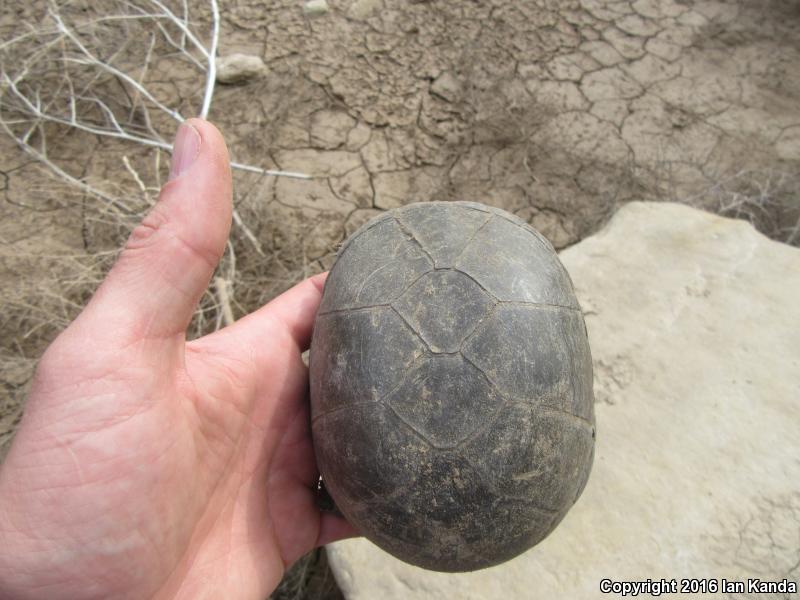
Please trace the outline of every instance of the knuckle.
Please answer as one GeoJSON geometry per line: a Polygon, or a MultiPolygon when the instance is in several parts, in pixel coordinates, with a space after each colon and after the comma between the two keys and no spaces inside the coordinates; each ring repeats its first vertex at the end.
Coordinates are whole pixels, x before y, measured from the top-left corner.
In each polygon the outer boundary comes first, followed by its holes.
{"type": "Polygon", "coordinates": [[[126,244],[126,249],[135,250],[149,246],[156,238],[155,234],[165,226],[168,222],[167,215],[161,210],[159,205],[156,205],[144,218],[141,222],[132,232],[126,244]]]}
{"type": "Polygon", "coordinates": [[[157,253],[161,256],[163,251],[172,256],[186,254],[190,259],[199,260],[215,269],[220,257],[220,253],[211,248],[201,240],[193,240],[191,235],[187,236],[181,234],[180,228],[158,203],[132,232],[123,250],[123,254],[138,254],[151,248],[158,247],[157,253]]]}

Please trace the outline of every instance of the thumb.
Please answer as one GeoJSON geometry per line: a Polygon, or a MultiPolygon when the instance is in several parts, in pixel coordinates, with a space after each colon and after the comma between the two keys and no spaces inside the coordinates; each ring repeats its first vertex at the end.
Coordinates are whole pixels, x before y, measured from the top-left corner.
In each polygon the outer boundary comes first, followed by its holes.
{"type": "Polygon", "coordinates": [[[207,286],[224,250],[230,229],[232,208],[232,185],[228,153],[221,134],[211,123],[198,119],[190,119],[179,127],[174,144],[170,179],[163,187],[157,204],[132,233],[118,260],[74,326],[90,325],[93,338],[111,336],[113,345],[124,344],[145,338],[166,338],[184,334],[196,305],[207,286]]]}

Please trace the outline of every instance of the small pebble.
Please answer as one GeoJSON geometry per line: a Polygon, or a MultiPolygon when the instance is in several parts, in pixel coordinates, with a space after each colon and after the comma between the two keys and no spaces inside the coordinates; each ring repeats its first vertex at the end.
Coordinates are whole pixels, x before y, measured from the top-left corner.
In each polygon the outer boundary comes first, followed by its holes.
{"type": "Polygon", "coordinates": [[[218,57],[216,62],[217,66],[216,80],[220,83],[225,84],[242,84],[262,75],[267,71],[267,67],[261,58],[257,56],[235,53],[229,55],[218,57]]]}
{"type": "Polygon", "coordinates": [[[322,16],[328,12],[329,8],[326,0],[310,0],[305,3],[303,11],[309,17],[317,17],[322,16]]]}

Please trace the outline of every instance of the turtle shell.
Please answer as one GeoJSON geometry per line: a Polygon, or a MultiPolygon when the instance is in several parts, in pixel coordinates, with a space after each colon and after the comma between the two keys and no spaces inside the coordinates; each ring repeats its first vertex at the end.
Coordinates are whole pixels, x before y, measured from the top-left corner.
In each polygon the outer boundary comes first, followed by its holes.
{"type": "Polygon", "coordinates": [[[504,562],[538,543],[552,531],[581,494],[591,468],[595,437],[591,358],[584,322],[570,279],[551,245],[529,225],[505,211],[470,202],[434,202],[410,205],[384,213],[355,232],[341,248],[326,283],[313,334],[310,359],[312,433],[318,465],[327,488],[341,513],[366,537],[391,554],[414,565],[441,571],[471,571],[504,562]]]}

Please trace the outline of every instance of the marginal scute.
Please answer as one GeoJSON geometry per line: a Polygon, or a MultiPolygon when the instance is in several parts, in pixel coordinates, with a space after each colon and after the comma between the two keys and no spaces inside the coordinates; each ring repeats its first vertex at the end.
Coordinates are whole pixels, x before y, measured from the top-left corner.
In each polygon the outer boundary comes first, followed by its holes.
{"type": "Polygon", "coordinates": [[[503,554],[511,559],[537,544],[547,537],[563,517],[566,512],[556,513],[541,509],[531,498],[521,499],[501,497],[494,502],[492,510],[495,523],[498,531],[506,532],[506,536],[503,542],[503,554]]]}
{"type": "Polygon", "coordinates": [[[555,408],[588,420],[593,410],[591,361],[589,348],[584,329],[582,315],[577,311],[554,307],[525,304],[500,304],[479,326],[474,333],[465,343],[462,351],[465,357],[481,369],[502,392],[510,397],[528,401],[533,405],[555,408]]]}
{"type": "Polygon", "coordinates": [[[386,401],[404,421],[434,446],[441,448],[455,447],[480,427],[485,426],[500,406],[501,398],[482,374],[459,356],[442,355],[423,359],[405,378],[402,384],[387,396],[386,401]]]}
{"type": "Polygon", "coordinates": [[[494,300],[465,274],[457,271],[447,270],[427,273],[416,281],[393,305],[418,334],[423,338],[433,352],[456,352],[465,338],[494,305],[494,300]]]}
{"type": "Polygon", "coordinates": [[[444,571],[461,571],[485,567],[512,558],[506,547],[507,532],[490,526],[494,521],[494,506],[499,497],[485,485],[482,476],[457,452],[448,451],[430,454],[417,465],[419,475],[403,496],[392,501],[375,503],[373,512],[368,514],[369,529],[363,533],[397,556],[412,563],[421,564],[420,547],[433,546],[429,556],[422,559],[427,566],[444,571]]]}
{"type": "Polygon", "coordinates": [[[388,306],[350,312],[319,315],[315,324],[315,346],[310,363],[311,396],[316,399],[312,404],[312,418],[329,411],[364,402],[377,402],[404,378],[407,370],[423,353],[424,345],[417,335],[406,326],[398,315],[388,306]],[[383,342],[389,336],[392,340],[391,345],[383,342]]]}
{"type": "Polygon", "coordinates": [[[388,497],[399,489],[406,488],[418,475],[416,464],[431,452],[428,444],[406,429],[403,424],[390,409],[379,403],[368,403],[353,406],[348,409],[322,415],[314,423],[317,460],[321,471],[326,474],[326,486],[338,499],[343,507],[364,505],[378,498],[388,497]],[[371,448],[371,453],[366,454],[361,450],[365,444],[371,448]]]}
{"type": "Polygon", "coordinates": [[[326,285],[320,313],[349,308],[356,308],[389,303],[398,296],[417,278],[432,268],[431,262],[421,248],[403,232],[394,219],[385,219],[376,225],[372,225],[357,238],[358,243],[348,243],[341,249],[326,285]]]}
{"type": "Polygon", "coordinates": [[[530,234],[542,244],[545,248],[554,253],[557,251],[555,249],[548,239],[527,222],[514,214],[496,207],[488,206],[487,209],[492,213],[496,215],[500,218],[504,219],[517,226],[518,226],[530,234]]]}
{"type": "Polygon", "coordinates": [[[579,309],[568,274],[549,247],[523,227],[506,219],[494,216],[486,225],[480,228],[455,263],[455,267],[473,277],[486,289],[500,300],[555,305],[579,309]]]}
{"type": "Polygon", "coordinates": [[[516,427],[497,427],[484,430],[463,448],[464,455],[491,481],[501,497],[527,500],[535,499],[538,510],[557,513],[574,502],[577,492],[584,486],[588,473],[585,468],[593,448],[591,428],[577,425],[574,418],[557,411],[550,411],[510,401],[501,411],[497,418],[499,423],[517,423],[516,427]]]}
{"type": "Polygon", "coordinates": [[[424,204],[412,204],[397,210],[397,217],[419,242],[433,259],[437,268],[450,267],[475,233],[490,217],[485,207],[478,205],[464,206],[468,203],[455,203],[437,202],[424,204]]]}

